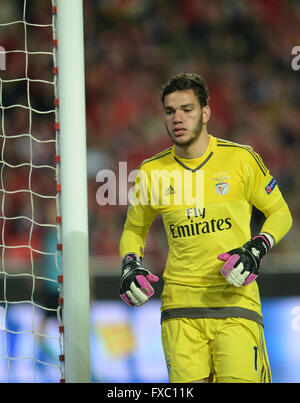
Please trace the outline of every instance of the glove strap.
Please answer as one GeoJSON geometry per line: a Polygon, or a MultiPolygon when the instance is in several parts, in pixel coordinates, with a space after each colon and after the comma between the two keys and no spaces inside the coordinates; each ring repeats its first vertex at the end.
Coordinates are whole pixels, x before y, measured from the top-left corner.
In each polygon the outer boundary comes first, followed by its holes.
{"type": "Polygon", "coordinates": [[[255,258],[259,260],[264,256],[265,256],[268,251],[271,247],[271,245],[267,237],[263,234],[260,234],[254,237],[244,245],[245,248],[252,253],[251,251],[253,247],[254,248],[259,252],[259,256],[255,255],[255,258]]]}
{"type": "Polygon", "coordinates": [[[260,234],[254,237],[253,237],[251,241],[259,240],[260,242],[260,247],[261,245],[260,251],[262,256],[263,256],[268,252],[271,247],[271,245],[269,241],[264,235],[260,234]]]}
{"type": "Polygon", "coordinates": [[[273,236],[267,233],[261,232],[263,233],[261,233],[257,236],[262,236],[268,241],[270,246],[269,247],[270,250],[274,245],[275,243],[273,236]]]}
{"type": "Polygon", "coordinates": [[[124,271],[128,265],[132,264],[130,263],[134,263],[138,266],[141,266],[141,261],[139,257],[136,253],[128,253],[130,254],[126,254],[122,259],[122,271],[124,271]]]}

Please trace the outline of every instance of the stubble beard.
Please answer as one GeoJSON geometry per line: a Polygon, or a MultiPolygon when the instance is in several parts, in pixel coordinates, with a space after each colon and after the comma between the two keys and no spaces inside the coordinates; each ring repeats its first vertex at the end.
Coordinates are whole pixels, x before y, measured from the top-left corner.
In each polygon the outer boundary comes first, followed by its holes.
{"type": "Polygon", "coordinates": [[[166,126],[169,137],[170,137],[174,144],[185,149],[189,147],[191,145],[196,142],[196,141],[199,137],[202,131],[203,127],[203,115],[202,112],[196,127],[193,131],[193,134],[190,139],[189,139],[184,142],[176,141],[178,140],[174,139],[167,126],[166,126]]]}

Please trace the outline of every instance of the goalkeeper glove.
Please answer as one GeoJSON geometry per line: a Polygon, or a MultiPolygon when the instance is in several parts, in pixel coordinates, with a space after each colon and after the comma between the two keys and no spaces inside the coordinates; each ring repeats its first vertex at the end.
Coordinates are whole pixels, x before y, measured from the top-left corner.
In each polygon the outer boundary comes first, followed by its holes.
{"type": "Polygon", "coordinates": [[[153,296],[154,291],[150,283],[159,281],[159,278],[148,270],[142,267],[141,261],[137,254],[132,253],[128,253],[122,260],[122,273],[120,291],[120,296],[128,305],[133,306],[140,306],[147,302],[149,298],[153,296]]]}
{"type": "Polygon", "coordinates": [[[226,262],[221,269],[221,273],[226,279],[229,284],[239,287],[242,285],[246,286],[252,282],[257,278],[262,258],[274,244],[273,238],[267,234],[260,234],[253,238],[241,247],[229,251],[217,256],[219,260],[226,262]]]}

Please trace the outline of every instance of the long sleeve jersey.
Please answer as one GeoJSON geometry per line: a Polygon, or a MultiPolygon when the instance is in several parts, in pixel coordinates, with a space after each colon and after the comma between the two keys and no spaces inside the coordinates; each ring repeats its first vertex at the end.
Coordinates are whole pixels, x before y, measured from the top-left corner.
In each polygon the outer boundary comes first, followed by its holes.
{"type": "Polygon", "coordinates": [[[173,317],[219,317],[238,316],[261,322],[261,307],[258,287],[256,281],[248,285],[237,288],[228,284],[220,272],[223,263],[216,258],[219,254],[240,246],[251,238],[250,220],[253,206],[262,211],[266,218],[261,231],[272,235],[276,244],[287,233],[292,224],[291,214],[275,180],[265,166],[261,158],[251,147],[219,139],[211,135],[207,151],[200,158],[192,159],[178,158],[173,146],[141,163],[132,193],[132,198],[120,243],[120,256],[133,251],[143,258],[146,235],[155,217],[161,214],[168,240],[169,252],[163,276],[164,280],[164,287],[162,295],[162,319],[173,317]]]}

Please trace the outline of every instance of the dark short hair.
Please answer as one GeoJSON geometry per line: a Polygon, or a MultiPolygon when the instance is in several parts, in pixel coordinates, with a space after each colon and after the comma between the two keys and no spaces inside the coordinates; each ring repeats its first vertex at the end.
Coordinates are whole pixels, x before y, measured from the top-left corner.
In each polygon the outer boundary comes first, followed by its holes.
{"type": "Polygon", "coordinates": [[[209,91],[206,83],[202,76],[198,74],[194,73],[187,73],[183,72],[185,73],[180,73],[171,78],[162,88],[161,93],[161,100],[164,105],[165,96],[176,91],[192,90],[197,98],[201,107],[207,106],[209,98],[209,91]]]}

